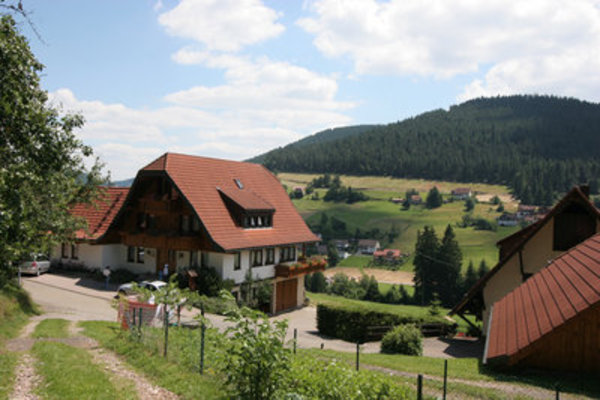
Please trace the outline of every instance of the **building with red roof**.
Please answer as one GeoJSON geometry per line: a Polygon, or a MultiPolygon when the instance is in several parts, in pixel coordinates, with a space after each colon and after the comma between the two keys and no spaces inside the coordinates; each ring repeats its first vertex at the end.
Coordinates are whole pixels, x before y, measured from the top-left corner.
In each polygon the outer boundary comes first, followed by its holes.
{"type": "Polygon", "coordinates": [[[540,220],[498,242],[500,261],[469,290],[462,299],[451,311],[451,315],[473,314],[483,322],[483,333],[487,332],[492,305],[498,301],[573,247],[576,246],[600,231],[600,211],[589,200],[589,188],[585,186],[575,187],[568,193],[540,220]]]}
{"type": "Polygon", "coordinates": [[[222,279],[230,279],[235,283],[234,293],[250,273],[255,280],[272,280],[274,287],[270,311],[275,312],[301,305],[304,300],[303,270],[295,265],[305,245],[320,241],[309,229],[293,205],[287,193],[275,176],[261,165],[172,153],[166,153],[138,171],[130,189],[108,189],[109,193],[120,194],[110,211],[96,217],[85,207],[74,208],[74,212],[88,220],[88,232],[77,238],[95,248],[95,253],[107,251],[113,255],[112,267],[124,267],[136,272],[159,273],[166,264],[171,274],[181,268],[204,266],[214,268],[222,279]],[[96,219],[103,221],[97,229],[96,219]]]}
{"type": "Polygon", "coordinates": [[[600,234],[596,234],[555,259],[547,266],[491,306],[484,358],[484,363],[497,364],[508,366],[526,366],[539,368],[571,371],[600,372],[600,234]]]}

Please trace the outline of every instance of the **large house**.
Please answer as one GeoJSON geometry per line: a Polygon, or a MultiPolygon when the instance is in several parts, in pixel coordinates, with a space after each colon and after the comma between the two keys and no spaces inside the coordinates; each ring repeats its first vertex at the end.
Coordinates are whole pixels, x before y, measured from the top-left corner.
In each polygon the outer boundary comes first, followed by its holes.
{"type": "Polygon", "coordinates": [[[544,268],[555,259],[600,231],[600,211],[590,202],[588,186],[582,186],[573,188],[544,218],[498,242],[499,250],[499,263],[477,282],[449,313],[461,316],[466,313],[474,314],[483,321],[483,333],[488,331],[491,309],[494,304],[544,268]]]}
{"type": "Polygon", "coordinates": [[[294,207],[286,192],[274,175],[260,165],[178,154],[166,153],[139,171],[130,189],[106,188],[103,200],[95,207],[78,206],[72,211],[88,221],[88,231],[78,232],[76,244],[56,249],[53,255],[53,262],[71,263],[75,262],[90,268],[100,268],[110,265],[112,269],[126,268],[138,273],[157,273],[167,265],[171,274],[180,268],[203,266],[214,268],[223,279],[232,279],[236,285],[235,292],[250,273],[255,280],[273,280],[272,313],[300,306],[304,300],[304,275],[315,267],[301,268],[295,264],[305,245],[319,240],[308,228],[294,207]]]}
{"type": "Polygon", "coordinates": [[[372,239],[360,239],[357,244],[357,249],[359,253],[371,255],[381,248],[379,241],[372,239]]]}

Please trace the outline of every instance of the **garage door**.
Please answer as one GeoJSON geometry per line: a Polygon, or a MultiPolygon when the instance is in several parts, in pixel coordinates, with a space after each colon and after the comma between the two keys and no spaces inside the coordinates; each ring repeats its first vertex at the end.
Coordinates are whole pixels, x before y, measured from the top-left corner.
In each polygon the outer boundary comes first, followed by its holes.
{"type": "Polygon", "coordinates": [[[276,312],[278,312],[292,308],[295,308],[297,305],[297,290],[298,280],[295,278],[293,279],[277,282],[276,291],[276,312]]]}

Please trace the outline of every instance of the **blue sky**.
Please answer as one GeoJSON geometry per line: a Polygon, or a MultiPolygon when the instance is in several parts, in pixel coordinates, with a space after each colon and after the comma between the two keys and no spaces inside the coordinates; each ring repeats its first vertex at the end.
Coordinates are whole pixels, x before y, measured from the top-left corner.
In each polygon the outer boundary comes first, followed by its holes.
{"type": "Polygon", "coordinates": [[[103,159],[114,180],[133,176],[139,168],[167,150],[237,160],[242,160],[327,128],[356,124],[393,122],[437,108],[444,108],[474,97],[521,93],[556,94],[598,102],[600,93],[600,13],[598,0],[475,1],[471,0],[301,0],[148,0],[126,1],[29,0],[23,2],[43,40],[39,40],[24,23],[22,27],[36,56],[46,66],[42,81],[54,105],[85,115],[86,125],[78,134],[103,159]]]}

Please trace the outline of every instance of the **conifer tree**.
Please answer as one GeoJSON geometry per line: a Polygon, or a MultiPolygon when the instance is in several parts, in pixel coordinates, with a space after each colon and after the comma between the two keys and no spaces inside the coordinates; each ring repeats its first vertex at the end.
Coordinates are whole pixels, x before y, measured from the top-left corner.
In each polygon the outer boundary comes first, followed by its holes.
{"type": "Polygon", "coordinates": [[[443,305],[447,306],[451,306],[460,298],[461,286],[461,277],[460,273],[462,262],[462,254],[451,225],[447,225],[437,256],[437,260],[438,266],[435,272],[435,279],[437,283],[437,291],[439,298],[443,305]]]}
{"type": "Polygon", "coordinates": [[[417,232],[417,241],[415,246],[414,271],[415,274],[413,280],[415,284],[415,302],[422,305],[429,304],[435,290],[435,271],[437,267],[436,258],[439,251],[440,244],[433,227],[425,226],[422,232],[420,231],[417,232]]]}
{"type": "Polygon", "coordinates": [[[426,207],[429,209],[437,208],[441,206],[443,202],[442,197],[437,188],[437,187],[434,186],[429,192],[426,199],[426,207]]]}
{"type": "Polygon", "coordinates": [[[486,261],[483,259],[482,259],[479,266],[478,273],[478,277],[481,278],[485,275],[486,275],[489,270],[489,268],[487,265],[486,261]]]}
{"type": "Polygon", "coordinates": [[[479,278],[477,273],[475,270],[475,268],[472,260],[470,260],[465,275],[463,282],[463,293],[464,293],[468,292],[473,285],[477,282],[479,278]]]}

